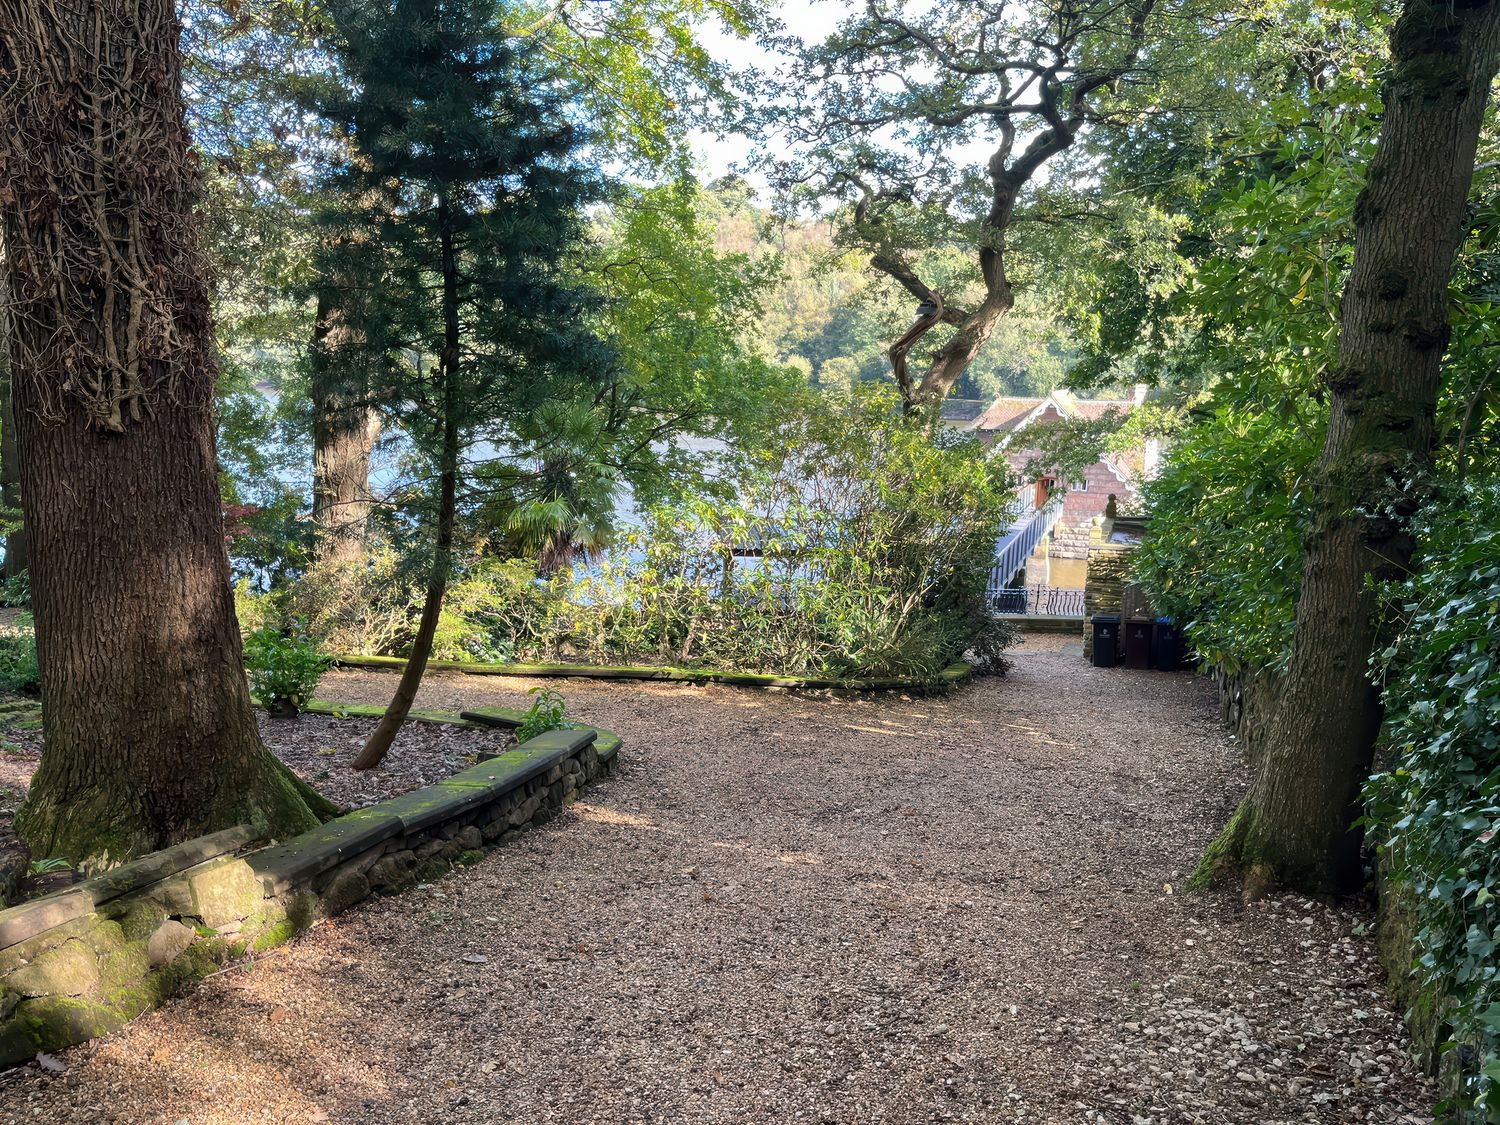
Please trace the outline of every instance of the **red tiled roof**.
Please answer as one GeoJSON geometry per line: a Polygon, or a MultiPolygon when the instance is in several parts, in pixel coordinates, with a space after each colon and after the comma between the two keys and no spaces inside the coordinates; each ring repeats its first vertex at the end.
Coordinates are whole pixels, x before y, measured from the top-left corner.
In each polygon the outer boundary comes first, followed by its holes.
{"type": "Polygon", "coordinates": [[[1045,402],[1046,398],[1001,397],[994,400],[979,417],[974,428],[983,431],[1009,431],[1045,402]]]}
{"type": "Polygon", "coordinates": [[[1128,413],[1135,405],[1131,400],[1115,399],[1078,399],[1069,392],[1060,390],[1047,397],[1000,397],[994,400],[973,425],[976,430],[994,432],[1012,432],[1033,412],[1050,399],[1056,402],[1065,416],[1096,420],[1113,411],[1128,413]]]}
{"type": "Polygon", "coordinates": [[[1134,408],[1134,403],[1128,400],[1082,400],[1074,399],[1070,404],[1071,412],[1090,421],[1097,420],[1112,411],[1127,413],[1134,408]]]}

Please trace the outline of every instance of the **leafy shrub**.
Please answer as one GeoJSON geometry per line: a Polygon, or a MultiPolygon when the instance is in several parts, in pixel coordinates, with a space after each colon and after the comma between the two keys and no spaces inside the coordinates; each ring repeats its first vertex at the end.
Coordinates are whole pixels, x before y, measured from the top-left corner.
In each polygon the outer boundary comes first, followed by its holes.
{"type": "MultiPolygon", "coordinates": [[[[742,481],[738,503],[695,498],[648,510],[634,532],[621,537],[585,572],[543,579],[526,563],[481,558],[451,582],[433,645],[437,659],[701,666],[836,678],[910,677],[934,682],[944,668],[970,651],[982,670],[997,671],[1016,632],[991,614],[984,598],[995,541],[1015,496],[1006,465],[972,439],[937,435],[902,417],[891,392],[878,387],[829,409],[792,414],[742,481]]],[[[408,651],[423,593],[387,551],[360,568],[313,567],[286,598],[331,651],[403,656],[408,651]]]]}
{"type": "Polygon", "coordinates": [[[1015,634],[992,618],[983,599],[997,534],[1014,495],[1004,464],[973,441],[935,440],[925,429],[902,418],[885,392],[872,390],[835,411],[791,419],[768,445],[772,450],[743,483],[741,503],[688,502],[648,512],[640,529],[620,542],[552,615],[556,644],[591,662],[697,665],[839,678],[898,676],[934,681],[943,669],[977,645],[990,669],[1015,634]]]}
{"type": "Polygon", "coordinates": [[[246,640],[255,633],[263,629],[279,627],[282,617],[281,607],[275,594],[257,592],[247,577],[236,581],[233,588],[235,613],[242,639],[246,640]]]}
{"type": "Polygon", "coordinates": [[[1474,1111],[1473,1120],[1500,1120],[1500,874],[1500,487],[1472,485],[1457,502],[1433,511],[1423,527],[1425,567],[1401,589],[1398,599],[1403,619],[1395,640],[1373,660],[1384,686],[1386,766],[1367,786],[1369,829],[1382,854],[1388,877],[1411,892],[1405,897],[1417,916],[1413,981],[1447,1024],[1446,1049],[1478,1049],[1475,1063],[1460,1066],[1460,1099],[1474,1111]]]}
{"type": "Polygon", "coordinates": [[[1280,415],[1253,409],[1221,408],[1211,419],[1192,428],[1172,452],[1159,477],[1146,485],[1143,498],[1150,517],[1145,538],[1131,558],[1133,576],[1147,589],[1156,612],[1173,617],[1204,661],[1233,673],[1243,668],[1281,670],[1290,653],[1308,508],[1302,488],[1320,449],[1321,432],[1288,427],[1280,415]]]}
{"type": "Polygon", "coordinates": [[[299,708],[308,701],[328,666],[328,661],[314,641],[303,636],[286,635],[274,628],[254,632],[245,642],[245,663],[252,691],[266,708],[274,710],[289,705],[299,708]]]}
{"type": "Polygon", "coordinates": [[[355,563],[317,562],[309,566],[301,579],[287,588],[284,607],[289,617],[305,622],[305,634],[319,638],[329,652],[387,654],[400,652],[411,640],[420,611],[422,595],[417,571],[409,570],[395,550],[387,547],[372,552],[365,560],[355,563]]]}
{"type": "Polygon", "coordinates": [[[34,636],[29,633],[11,633],[0,635],[0,692],[16,694],[35,695],[40,694],[40,675],[34,636]]]}
{"type": "Polygon", "coordinates": [[[518,741],[525,742],[547,731],[571,729],[576,725],[567,719],[566,704],[561,693],[550,687],[535,687],[528,693],[534,697],[532,703],[515,732],[518,741]]]}
{"type": "Polygon", "coordinates": [[[540,580],[533,567],[523,561],[484,559],[450,585],[434,639],[435,659],[497,661],[541,661],[556,656],[549,643],[561,607],[559,590],[566,582],[540,580]]]}

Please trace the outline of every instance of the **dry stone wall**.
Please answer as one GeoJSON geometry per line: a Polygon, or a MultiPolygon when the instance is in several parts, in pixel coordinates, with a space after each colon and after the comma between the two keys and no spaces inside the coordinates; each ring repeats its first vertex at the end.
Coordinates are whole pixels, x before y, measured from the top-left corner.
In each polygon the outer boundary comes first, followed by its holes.
{"type": "MultiPolygon", "coordinates": [[[[435,877],[541,824],[575,801],[583,786],[615,769],[620,739],[606,731],[586,729],[548,732],[426,788],[347,814],[291,840],[260,848],[247,828],[232,828],[160,851],[49,896],[0,911],[0,1067],[100,1036],[158,1005],[190,981],[285,942],[319,918],[336,915],[374,894],[390,894],[435,877]]],[[[464,711],[463,721],[478,725],[515,726],[513,712],[464,711]]]]}

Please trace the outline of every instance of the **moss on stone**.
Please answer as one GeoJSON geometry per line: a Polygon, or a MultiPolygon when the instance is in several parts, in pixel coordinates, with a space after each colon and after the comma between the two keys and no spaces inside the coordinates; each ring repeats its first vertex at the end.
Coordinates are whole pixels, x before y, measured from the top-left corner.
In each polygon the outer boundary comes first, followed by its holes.
{"type": "Polygon", "coordinates": [[[85,941],[99,954],[107,954],[121,950],[126,946],[127,940],[122,925],[112,920],[96,917],[89,921],[85,937],[85,941]]]}
{"type": "Polygon", "coordinates": [[[208,865],[188,876],[194,912],[210,930],[237,922],[259,910],[262,902],[261,882],[244,858],[232,857],[208,865]]]}
{"type": "Polygon", "coordinates": [[[47,951],[58,948],[69,940],[87,938],[90,928],[96,920],[96,916],[89,915],[72,919],[0,951],[0,978],[25,965],[47,951]]]}
{"type": "Polygon", "coordinates": [[[257,953],[262,953],[286,943],[298,932],[298,927],[289,919],[283,919],[258,934],[251,942],[251,949],[257,953]]]}
{"type": "Polygon", "coordinates": [[[148,899],[143,898],[132,902],[119,918],[119,922],[124,940],[131,941],[146,939],[167,917],[165,910],[157,903],[148,899]]]}
{"type": "Polygon", "coordinates": [[[5,978],[6,988],[24,997],[80,996],[93,990],[99,982],[98,957],[84,941],[73,939],[58,948],[42,954],[23,967],[16,970],[5,978]]]}
{"type": "Polygon", "coordinates": [[[21,1004],[12,1018],[20,1020],[39,1050],[56,1050],[108,1034],[122,1026],[129,1019],[124,1014],[93,999],[58,996],[46,996],[27,1000],[21,1004]]]}
{"type": "Polygon", "coordinates": [[[148,974],[150,967],[146,941],[139,941],[124,945],[116,951],[106,956],[100,966],[99,972],[100,988],[106,995],[110,990],[137,982],[148,974]]]}

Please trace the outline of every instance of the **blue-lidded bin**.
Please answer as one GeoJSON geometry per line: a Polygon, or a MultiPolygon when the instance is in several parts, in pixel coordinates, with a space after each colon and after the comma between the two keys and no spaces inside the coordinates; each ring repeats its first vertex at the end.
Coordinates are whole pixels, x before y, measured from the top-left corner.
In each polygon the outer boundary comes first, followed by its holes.
{"type": "Polygon", "coordinates": [[[1155,669],[1166,671],[1176,671],[1181,668],[1183,657],[1181,637],[1170,618],[1162,617],[1156,619],[1152,642],[1152,664],[1155,669]]]}

